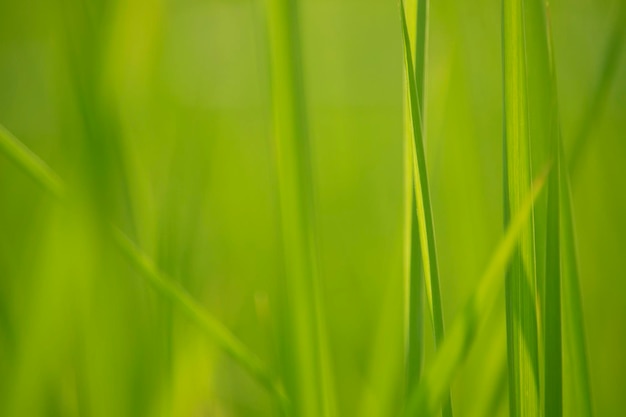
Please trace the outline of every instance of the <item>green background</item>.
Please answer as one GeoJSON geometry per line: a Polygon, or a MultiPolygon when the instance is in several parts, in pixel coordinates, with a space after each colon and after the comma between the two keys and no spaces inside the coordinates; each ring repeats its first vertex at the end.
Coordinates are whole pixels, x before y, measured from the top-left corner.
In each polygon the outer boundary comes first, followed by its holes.
{"type": "MultiPolygon", "coordinates": [[[[282,272],[280,219],[272,126],[269,48],[264,3],[256,0],[112,0],[0,0],[0,121],[79,193],[74,205],[59,205],[8,159],[0,155],[0,416],[189,416],[274,415],[269,395],[190,323],[152,291],[109,244],[94,217],[113,218],[157,264],[267,363],[276,364],[277,278],[282,272]]],[[[390,416],[399,410],[404,345],[402,254],[403,200],[403,69],[399,6],[396,1],[302,0],[300,15],[309,129],[312,146],[320,272],[338,412],[343,416],[390,416]]],[[[449,324],[470,294],[503,232],[501,4],[496,0],[431,2],[425,110],[425,136],[445,317],[449,324]]],[[[568,154],[591,105],[597,112],[578,165],[571,174],[583,302],[595,410],[599,416],[619,416],[626,407],[626,280],[626,57],[620,44],[615,73],[604,101],[592,106],[620,5],[618,0],[555,0],[550,3],[563,138],[568,154]]],[[[496,394],[499,413],[506,416],[504,297],[452,388],[456,415],[475,415],[482,403],[496,394]]]]}

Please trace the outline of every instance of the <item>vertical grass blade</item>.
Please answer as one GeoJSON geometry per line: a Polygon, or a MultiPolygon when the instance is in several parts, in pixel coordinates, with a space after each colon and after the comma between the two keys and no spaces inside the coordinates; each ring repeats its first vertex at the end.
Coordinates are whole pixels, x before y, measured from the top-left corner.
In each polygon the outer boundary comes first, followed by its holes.
{"type": "Polygon", "coordinates": [[[530,16],[534,19],[534,25],[539,44],[535,46],[539,65],[543,70],[540,74],[544,88],[539,92],[547,106],[547,125],[543,126],[544,131],[542,137],[546,139],[549,157],[553,162],[554,168],[549,177],[546,217],[545,265],[543,300],[543,392],[542,396],[544,415],[548,417],[561,417],[563,413],[563,375],[562,340],[562,317],[561,312],[562,288],[561,231],[561,190],[562,176],[560,150],[561,140],[556,78],[550,22],[546,3],[538,0],[530,0],[530,7],[533,12],[530,16]]]}
{"type": "MultiPolygon", "coordinates": [[[[413,64],[413,55],[411,51],[410,40],[404,6],[401,2],[401,17],[405,63],[405,72],[408,83],[408,91],[413,139],[412,153],[413,157],[413,184],[415,192],[417,223],[418,227],[426,296],[432,319],[436,348],[440,346],[444,338],[444,330],[443,311],[441,299],[433,220],[427,171],[423,141],[423,129],[418,91],[413,64]]],[[[443,417],[452,417],[451,401],[449,395],[443,406],[443,417]]]]}
{"type": "Polygon", "coordinates": [[[545,417],[561,417],[563,405],[562,394],[562,363],[561,318],[561,265],[560,202],[560,160],[557,149],[555,168],[549,178],[547,218],[546,260],[544,316],[544,392],[543,396],[545,417]]]}
{"type": "MultiPolygon", "coordinates": [[[[565,365],[568,369],[568,374],[572,375],[570,379],[573,390],[570,398],[565,398],[572,403],[570,408],[578,411],[577,415],[581,417],[593,417],[591,382],[589,373],[580,284],[577,260],[576,241],[573,218],[570,188],[567,165],[561,164],[561,176],[562,180],[560,193],[561,211],[561,221],[560,228],[562,245],[561,246],[562,272],[562,298],[563,348],[565,359],[565,365]]],[[[561,147],[561,158],[563,152],[561,147]]]]}
{"type": "Polygon", "coordinates": [[[274,109],[274,128],[283,240],[283,250],[285,261],[284,299],[286,323],[286,344],[284,351],[286,358],[284,367],[288,389],[293,400],[293,415],[317,417],[334,415],[334,404],[322,309],[319,278],[316,271],[316,247],[311,147],[307,126],[301,50],[298,0],[268,0],[268,22],[271,56],[272,94],[274,109]]]}
{"type": "MultiPolygon", "coordinates": [[[[423,324],[424,320],[422,271],[420,259],[421,253],[419,238],[418,218],[414,209],[416,203],[413,184],[412,131],[410,104],[407,97],[405,104],[405,189],[406,228],[406,241],[407,249],[405,254],[407,261],[406,269],[407,327],[406,360],[406,394],[410,393],[413,388],[418,383],[421,373],[424,350],[423,324]]],[[[410,42],[415,53],[413,57],[416,84],[421,120],[425,121],[424,112],[425,82],[427,55],[428,13],[429,0],[418,0],[410,4],[416,7],[414,14],[408,10],[403,10],[405,16],[411,16],[415,19],[407,19],[407,26],[415,26],[415,37],[410,42]]]]}
{"type": "Polygon", "coordinates": [[[485,271],[479,280],[479,284],[464,308],[455,319],[433,362],[425,372],[417,388],[413,391],[401,417],[410,417],[415,416],[426,417],[435,415],[442,400],[448,395],[450,384],[466,358],[475,339],[481,324],[486,320],[497,299],[501,274],[511,259],[516,253],[519,240],[527,229],[532,216],[533,206],[544,187],[548,170],[537,178],[530,193],[520,205],[518,210],[510,222],[506,232],[493,254],[485,271]]]}
{"type": "MultiPolygon", "coordinates": [[[[161,296],[198,325],[211,339],[241,366],[257,381],[275,395],[281,403],[285,404],[287,399],[282,385],[256,356],[223,325],[179,287],[171,282],[156,266],[154,262],[137,248],[120,230],[113,226],[112,230],[113,238],[118,248],[131,262],[145,279],[157,292],[161,296]]],[[[65,185],[49,167],[0,124],[0,150],[12,159],[19,168],[30,174],[44,189],[53,194],[60,197],[65,185]]]]}
{"type": "MultiPolygon", "coordinates": [[[[511,417],[534,416],[541,414],[540,401],[537,314],[538,306],[535,264],[534,223],[532,212],[530,221],[521,233],[518,246],[512,258],[508,269],[506,283],[507,338],[509,373],[510,411],[511,417]]],[[[522,202],[530,190],[531,167],[530,152],[525,41],[524,32],[524,4],[522,0],[503,0],[503,21],[502,25],[503,45],[504,117],[504,211],[505,225],[520,209],[522,202]]]]}

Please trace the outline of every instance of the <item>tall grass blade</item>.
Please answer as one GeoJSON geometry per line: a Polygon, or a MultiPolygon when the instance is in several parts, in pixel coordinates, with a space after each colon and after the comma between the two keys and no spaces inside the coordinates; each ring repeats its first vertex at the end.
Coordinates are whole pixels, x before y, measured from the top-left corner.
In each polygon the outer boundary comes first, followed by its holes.
{"type": "MultiPolygon", "coordinates": [[[[247,349],[226,327],[208,313],[182,289],[176,285],[158,269],[152,260],[143,253],[116,227],[112,226],[113,238],[118,248],[133,264],[150,285],[164,298],[193,321],[219,346],[261,384],[275,394],[281,403],[285,404],[287,399],[281,384],[251,351],[247,349]]],[[[12,159],[18,167],[28,173],[45,189],[55,195],[61,197],[61,193],[65,186],[56,174],[0,124],[0,149],[12,159]]]]}
{"type": "MultiPolygon", "coordinates": [[[[568,166],[561,164],[561,177],[562,181],[560,190],[561,218],[560,230],[561,234],[562,284],[562,298],[563,348],[565,360],[564,365],[572,376],[570,380],[573,391],[570,398],[566,397],[566,400],[571,401],[571,409],[577,410],[579,417],[593,417],[591,384],[584,326],[582,299],[577,261],[576,240],[574,229],[568,166]]],[[[561,157],[564,155],[561,147],[561,157]]]]}
{"type": "MultiPolygon", "coordinates": [[[[535,256],[534,220],[531,212],[530,220],[521,232],[518,246],[511,260],[507,273],[506,288],[510,413],[512,417],[541,415],[540,402],[538,340],[538,307],[535,256]]],[[[530,191],[531,159],[528,119],[528,105],[524,17],[524,2],[520,0],[503,0],[503,22],[502,26],[503,44],[504,116],[504,209],[505,225],[519,211],[522,203],[530,191]]]]}
{"type": "Polygon", "coordinates": [[[562,176],[560,149],[561,140],[556,78],[551,29],[547,5],[538,0],[532,0],[529,5],[534,12],[531,16],[534,21],[540,45],[537,45],[539,66],[544,69],[540,75],[543,80],[544,88],[539,92],[547,106],[547,114],[548,124],[543,127],[549,155],[555,166],[549,177],[546,217],[545,266],[543,300],[543,392],[542,396],[544,415],[548,417],[561,417],[563,413],[563,372],[561,303],[562,297],[562,273],[561,246],[563,242],[561,236],[561,204],[560,200],[562,176]]]}
{"type": "MultiPolygon", "coordinates": [[[[409,393],[419,380],[421,373],[424,350],[424,344],[423,325],[424,321],[423,292],[423,284],[420,258],[421,254],[419,239],[418,219],[414,208],[416,204],[413,184],[412,131],[410,104],[407,97],[405,104],[405,190],[406,228],[406,241],[407,249],[405,254],[407,261],[406,269],[407,327],[406,358],[406,392],[409,393]]],[[[403,10],[404,14],[415,19],[407,19],[407,26],[415,27],[415,37],[410,42],[414,54],[413,58],[415,74],[415,80],[421,120],[425,120],[424,114],[426,65],[427,61],[428,14],[429,0],[418,0],[410,4],[415,6],[417,10],[403,10]]]]}
{"type": "MultiPolygon", "coordinates": [[[[562,363],[561,318],[561,269],[560,198],[560,158],[557,151],[554,170],[550,175],[548,189],[546,258],[546,266],[544,298],[544,380],[544,391],[543,396],[545,417],[561,417],[563,405],[562,394],[562,363]]],[[[558,133],[554,139],[558,147],[558,133]]]]}
{"type": "Polygon", "coordinates": [[[455,319],[433,362],[425,372],[416,390],[412,392],[410,399],[402,417],[418,416],[423,417],[435,415],[440,404],[447,394],[454,377],[467,356],[480,328],[481,323],[485,321],[495,304],[500,286],[500,278],[511,258],[515,255],[520,238],[527,229],[532,215],[533,206],[544,187],[548,173],[546,170],[535,182],[530,193],[520,205],[518,210],[509,223],[506,233],[494,252],[486,269],[479,280],[477,288],[464,308],[455,319]]]}
{"type": "MultiPolygon", "coordinates": [[[[436,348],[440,346],[444,338],[444,330],[443,311],[441,299],[433,220],[423,138],[423,129],[418,91],[413,64],[413,55],[411,51],[410,41],[405,12],[404,4],[401,3],[401,16],[405,63],[405,72],[408,83],[408,91],[413,139],[412,153],[413,157],[413,185],[415,190],[416,210],[424,277],[426,296],[433,323],[436,348]]],[[[452,417],[451,399],[448,397],[443,406],[443,417],[452,417]]]]}
{"type": "Polygon", "coordinates": [[[308,133],[301,50],[298,0],[268,0],[268,26],[270,34],[272,89],[275,143],[282,223],[283,250],[285,263],[284,298],[283,302],[285,309],[283,315],[287,321],[284,331],[286,338],[284,371],[290,396],[293,400],[293,414],[305,417],[333,416],[335,407],[330,366],[326,344],[320,285],[317,269],[314,198],[311,148],[308,133]]]}

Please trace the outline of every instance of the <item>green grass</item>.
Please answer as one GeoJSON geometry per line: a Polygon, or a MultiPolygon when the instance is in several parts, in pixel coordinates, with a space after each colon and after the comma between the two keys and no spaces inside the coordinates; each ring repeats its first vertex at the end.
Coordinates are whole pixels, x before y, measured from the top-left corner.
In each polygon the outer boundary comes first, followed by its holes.
{"type": "Polygon", "coordinates": [[[235,2],[74,1],[49,4],[36,0],[37,5],[0,5],[0,371],[0,415],[62,417],[132,416],[165,417],[198,415],[312,417],[452,416],[457,415],[502,417],[615,415],[626,406],[621,390],[624,304],[620,262],[626,234],[623,163],[626,159],[622,98],[626,7],[623,2],[550,4],[537,0],[502,0],[501,10],[493,3],[429,2],[313,2],[294,0],[235,2]]]}
{"type": "MultiPolygon", "coordinates": [[[[209,337],[265,387],[276,396],[281,403],[286,403],[287,399],[281,384],[257,358],[225,327],[208,313],[169,278],[165,276],[157,268],[153,261],[140,251],[124,233],[117,228],[113,226],[111,231],[113,240],[119,249],[148,282],[160,295],[174,304],[178,310],[186,315],[200,327],[209,337]]],[[[57,175],[0,124],[0,144],[4,152],[25,172],[29,174],[47,190],[57,197],[61,197],[60,191],[66,188],[57,175]]]]}
{"type": "MultiPolygon", "coordinates": [[[[444,332],[443,311],[439,279],[439,270],[437,257],[433,219],[423,138],[422,112],[418,95],[420,94],[415,77],[416,72],[413,65],[413,55],[411,51],[408,28],[406,20],[404,6],[401,6],[401,15],[406,75],[408,82],[408,90],[413,142],[411,147],[413,174],[413,181],[417,226],[419,237],[419,247],[421,251],[421,264],[423,268],[426,299],[432,321],[435,341],[437,347],[443,342],[444,332]]],[[[451,402],[449,398],[443,406],[443,416],[448,417],[452,416],[452,409],[451,402]]],[[[425,48],[420,48],[423,52],[425,48]]]]}

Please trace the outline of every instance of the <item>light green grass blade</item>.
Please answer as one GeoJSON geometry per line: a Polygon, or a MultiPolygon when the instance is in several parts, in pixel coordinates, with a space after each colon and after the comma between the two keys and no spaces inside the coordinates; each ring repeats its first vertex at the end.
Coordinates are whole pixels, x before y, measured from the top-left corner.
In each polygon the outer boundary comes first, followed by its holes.
{"type": "Polygon", "coordinates": [[[285,266],[284,297],[285,310],[282,314],[286,322],[285,369],[288,392],[293,400],[293,414],[304,417],[335,416],[334,396],[321,297],[321,291],[317,267],[312,151],[308,133],[301,50],[299,16],[299,2],[294,0],[268,0],[268,27],[270,36],[272,89],[276,159],[278,175],[285,266]]]}
{"type": "MultiPolygon", "coordinates": [[[[281,403],[286,403],[286,397],[281,384],[267,369],[254,354],[247,349],[229,330],[207,312],[185,292],[173,283],[157,269],[154,263],[144,254],[117,228],[112,228],[114,240],[121,252],[127,256],[145,279],[162,297],[170,301],[178,310],[186,315],[193,321],[219,346],[240,365],[245,369],[261,384],[275,394],[281,403]]],[[[42,187],[56,196],[60,196],[65,187],[57,175],[0,124],[0,149],[14,161],[18,167],[30,174],[42,187]]]]}
{"type": "MultiPolygon", "coordinates": [[[[510,413],[512,417],[531,416],[541,415],[540,400],[538,342],[538,302],[535,263],[534,220],[531,212],[530,220],[521,232],[518,246],[511,260],[507,274],[506,287],[510,413]]],[[[522,0],[503,0],[503,22],[502,26],[503,44],[504,116],[504,215],[506,224],[516,215],[530,190],[531,160],[528,119],[528,104],[525,42],[524,31],[524,4],[522,0]]]]}
{"type": "Polygon", "coordinates": [[[624,48],[624,40],[626,36],[626,2],[621,1],[617,19],[607,46],[603,61],[600,77],[594,90],[592,97],[587,106],[584,112],[570,153],[569,164],[569,171],[571,175],[575,175],[577,171],[582,157],[588,145],[590,136],[593,128],[604,107],[608,97],[612,83],[615,78],[619,64],[621,53],[624,48]]]}
{"type": "MultiPolygon", "coordinates": [[[[401,2],[401,16],[405,62],[405,71],[408,82],[408,92],[413,133],[413,183],[415,191],[416,209],[422,259],[426,297],[432,318],[436,348],[440,346],[444,338],[444,332],[443,309],[441,299],[433,220],[423,140],[422,120],[414,69],[409,35],[404,6],[401,2]]],[[[443,406],[443,417],[452,417],[452,408],[449,396],[443,406]]]]}
{"type": "MultiPolygon", "coordinates": [[[[420,258],[421,252],[417,214],[415,209],[416,203],[413,184],[413,162],[412,151],[413,137],[410,107],[408,96],[405,105],[405,190],[406,228],[406,274],[407,322],[406,363],[406,394],[410,393],[417,384],[421,374],[424,351],[424,342],[423,325],[424,321],[423,284],[420,258]]],[[[405,16],[413,17],[415,19],[407,19],[407,26],[415,28],[415,37],[411,40],[412,50],[416,52],[413,57],[416,84],[421,120],[425,120],[424,114],[426,65],[427,61],[428,14],[429,0],[418,0],[409,4],[415,6],[415,10],[403,10],[405,16]]],[[[408,2],[404,7],[409,7],[408,2]]]]}
{"type": "Polygon", "coordinates": [[[11,134],[4,126],[0,125],[0,150],[10,159],[21,168],[46,190],[57,196],[62,196],[64,188],[62,183],[58,176],[37,156],[11,134]]]}
{"type": "Polygon", "coordinates": [[[520,238],[527,229],[532,215],[533,205],[545,185],[547,171],[536,180],[531,192],[519,206],[518,210],[510,222],[504,237],[498,245],[485,271],[481,277],[477,288],[464,308],[455,319],[433,362],[426,371],[417,389],[412,392],[410,399],[404,412],[403,417],[419,416],[424,417],[435,415],[441,402],[447,394],[454,377],[467,356],[474,341],[481,323],[487,318],[497,299],[501,275],[515,252],[520,238]]]}

